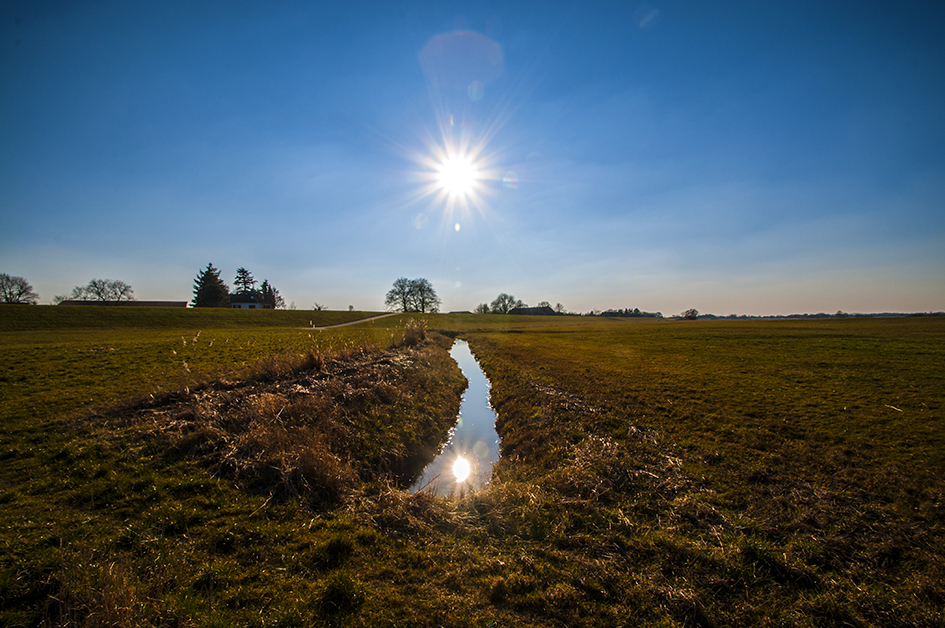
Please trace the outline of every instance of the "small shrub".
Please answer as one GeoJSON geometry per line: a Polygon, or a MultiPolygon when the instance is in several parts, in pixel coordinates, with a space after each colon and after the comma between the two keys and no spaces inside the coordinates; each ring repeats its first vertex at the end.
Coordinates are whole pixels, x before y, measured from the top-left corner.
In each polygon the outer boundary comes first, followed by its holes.
{"type": "Polygon", "coordinates": [[[308,370],[321,371],[324,366],[327,358],[321,349],[312,349],[307,352],[303,358],[301,365],[301,370],[308,370]]]}

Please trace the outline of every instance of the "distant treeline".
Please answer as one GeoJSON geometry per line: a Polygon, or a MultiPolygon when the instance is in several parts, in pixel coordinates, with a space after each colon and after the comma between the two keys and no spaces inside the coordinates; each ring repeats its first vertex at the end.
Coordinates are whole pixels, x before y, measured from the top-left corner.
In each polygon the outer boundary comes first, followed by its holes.
{"type": "MultiPolygon", "coordinates": [[[[780,315],[742,315],[735,314],[725,315],[703,314],[692,309],[682,314],[669,316],[670,319],[708,320],[776,320],[799,319],[862,318],[900,317],[915,316],[945,316],[945,312],[898,313],[894,312],[868,313],[848,313],[840,311],[833,314],[825,313],[811,313],[780,315]]],[[[637,308],[625,308],[623,309],[595,310],[582,314],[582,316],[599,317],[643,318],[665,318],[661,312],[652,312],[642,311],[637,308]]]]}
{"type": "Polygon", "coordinates": [[[737,315],[733,314],[724,316],[720,316],[711,314],[698,314],[698,320],[763,320],[786,319],[818,319],[841,318],[871,318],[894,317],[927,316],[945,316],[945,312],[897,313],[893,312],[871,313],[846,313],[841,311],[834,314],[822,313],[810,314],[812,313],[781,315],[737,315]]]}
{"type": "Polygon", "coordinates": [[[652,312],[642,311],[638,308],[626,308],[624,309],[610,309],[606,311],[593,311],[586,314],[588,316],[611,317],[644,318],[663,318],[662,312],[652,312]]]}

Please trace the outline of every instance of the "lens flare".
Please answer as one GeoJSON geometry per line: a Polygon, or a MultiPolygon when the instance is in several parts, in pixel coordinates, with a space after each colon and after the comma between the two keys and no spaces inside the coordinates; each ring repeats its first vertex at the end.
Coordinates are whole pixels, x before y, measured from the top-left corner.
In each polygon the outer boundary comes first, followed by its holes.
{"type": "Polygon", "coordinates": [[[453,465],[453,473],[457,482],[462,482],[466,480],[470,474],[471,470],[469,462],[464,457],[457,457],[457,458],[453,465]]]}
{"type": "Polygon", "coordinates": [[[474,101],[478,101],[482,99],[483,95],[483,84],[479,81],[473,81],[468,85],[467,92],[470,100],[474,101]]]}

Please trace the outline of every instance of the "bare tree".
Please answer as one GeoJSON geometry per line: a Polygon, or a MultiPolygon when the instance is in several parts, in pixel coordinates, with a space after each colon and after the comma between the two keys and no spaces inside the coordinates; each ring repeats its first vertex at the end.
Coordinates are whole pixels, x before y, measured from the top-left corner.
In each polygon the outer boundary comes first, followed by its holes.
{"type": "Polygon", "coordinates": [[[480,303],[475,309],[475,313],[480,314],[486,314],[490,313],[489,305],[485,303],[480,303]]]}
{"type": "Polygon", "coordinates": [[[437,312],[441,303],[431,283],[426,278],[410,279],[402,277],[395,280],[392,289],[386,294],[385,304],[389,310],[403,312],[437,312]]]}
{"type": "Polygon", "coordinates": [[[560,302],[555,305],[554,309],[557,313],[561,314],[565,313],[565,309],[563,305],[560,302]]]}
{"type": "Polygon", "coordinates": [[[395,280],[392,288],[387,294],[385,300],[386,307],[394,311],[406,312],[411,311],[412,302],[411,299],[411,283],[409,279],[402,277],[395,280]]]}
{"type": "Polygon", "coordinates": [[[116,302],[133,300],[133,290],[130,285],[120,280],[100,280],[92,279],[88,285],[88,294],[94,298],[91,300],[110,301],[116,302]]]}
{"type": "Polygon", "coordinates": [[[36,304],[39,298],[25,278],[16,276],[11,276],[5,273],[0,273],[0,302],[12,304],[36,304]]]}
{"type": "Polygon", "coordinates": [[[430,282],[424,278],[415,279],[410,282],[410,295],[414,311],[434,313],[438,311],[441,302],[430,282]]]}
{"type": "MultiPolygon", "coordinates": [[[[85,286],[76,286],[68,297],[69,300],[83,300],[107,302],[117,302],[134,300],[133,290],[131,286],[123,281],[119,280],[101,279],[93,279],[85,286]]],[[[56,297],[57,300],[67,300],[56,297]]]]}
{"type": "Polygon", "coordinates": [[[506,293],[501,293],[491,304],[491,312],[497,314],[506,314],[514,308],[521,307],[528,307],[525,303],[520,300],[516,300],[513,296],[506,293]]]}

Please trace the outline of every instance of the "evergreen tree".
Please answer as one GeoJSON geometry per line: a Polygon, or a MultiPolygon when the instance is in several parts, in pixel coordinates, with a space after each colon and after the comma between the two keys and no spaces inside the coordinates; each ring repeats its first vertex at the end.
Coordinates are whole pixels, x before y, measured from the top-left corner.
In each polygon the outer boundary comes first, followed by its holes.
{"type": "Polygon", "coordinates": [[[262,303],[273,309],[281,309],[285,308],[285,302],[279,293],[280,292],[269,283],[268,280],[264,280],[260,287],[259,293],[261,296],[262,303]]]}
{"type": "Polygon", "coordinates": [[[249,271],[243,267],[238,268],[234,283],[236,294],[252,294],[256,293],[255,286],[257,282],[249,271]]]}
{"type": "Polygon", "coordinates": [[[197,275],[194,285],[194,298],[192,302],[193,307],[229,307],[229,288],[220,277],[220,271],[213,267],[211,263],[197,275]]]}

